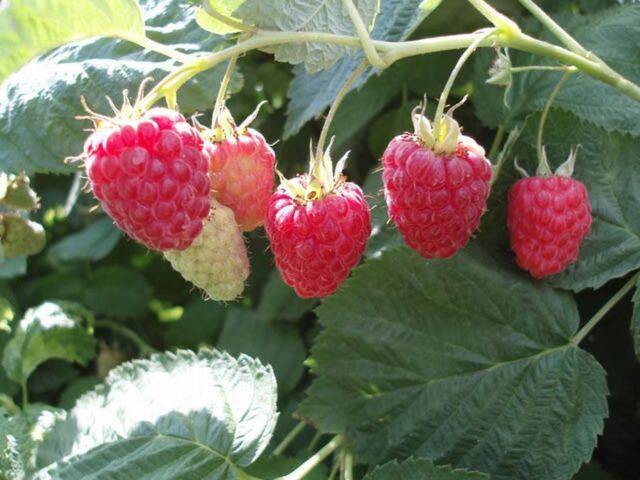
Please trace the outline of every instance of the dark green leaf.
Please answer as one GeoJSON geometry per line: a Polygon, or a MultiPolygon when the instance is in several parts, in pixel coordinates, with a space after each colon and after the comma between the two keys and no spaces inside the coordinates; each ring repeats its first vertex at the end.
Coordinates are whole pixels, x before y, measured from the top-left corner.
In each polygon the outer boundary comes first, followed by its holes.
{"type": "Polygon", "coordinates": [[[120,238],[120,231],[113,225],[113,221],[106,216],[92,223],[80,232],[68,236],[51,246],[48,250],[47,255],[50,262],[55,266],[75,261],[97,261],[102,259],[108,255],[115,247],[120,238]]]}
{"type": "Polygon", "coordinates": [[[85,289],[83,293],[83,303],[95,313],[113,317],[132,318],[142,315],[147,309],[153,290],[150,284],[141,273],[119,266],[111,266],[98,269],[88,275],[85,289]]]}
{"type": "Polygon", "coordinates": [[[223,327],[227,309],[225,305],[219,302],[206,301],[198,298],[185,306],[183,314],[181,318],[175,322],[171,323],[165,337],[169,345],[185,348],[196,349],[202,345],[206,345],[210,346],[214,345],[223,327]]]}
{"type": "Polygon", "coordinates": [[[320,335],[313,350],[313,369],[318,376],[300,410],[324,431],[344,432],[364,462],[377,463],[413,455],[484,472],[499,480],[525,479],[530,480],[569,479],[591,455],[607,413],[605,373],[592,356],[570,343],[580,321],[572,296],[534,281],[473,245],[446,261],[427,261],[405,248],[385,252],[380,259],[372,259],[358,269],[338,293],[323,303],[318,312],[325,329],[320,335]]]}
{"type": "Polygon", "coordinates": [[[65,389],[61,394],[58,403],[59,407],[69,410],[73,408],[77,400],[83,395],[93,389],[97,385],[101,383],[101,379],[95,376],[87,376],[78,378],[69,383],[65,389]]]}
{"type": "Polygon", "coordinates": [[[252,356],[273,367],[281,394],[285,394],[294,389],[300,380],[304,371],[304,363],[306,352],[300,332],[290,325],[269,323],[258,313],[248,310],[236,308],[231,308],[228,313],[217,347],[234,355],[242,353],[252,356]]]}
{"type": "Polygon", "coordinates": [[[27,311],[16,327],[14,335],[4,349],[3,365],[10,378],[19,383],[25,381],[37,366],[47,360],[55,358],[84,364],[95,355],[95,341],[89,330],[92,316],[90,312],[79,305],[68,302],[48,302],[27,311]]]}
{"type": "Polygon", "coordinates": [[[235,479],[241,470],[254,462],[268,444],[276,421],[276,385],[271,369],[246,356],[235,359],[223,353],[204,350],[197,354],[187,351],[154,355],[148,360],[137,360],[123,365],[111,371],[105,385],[80,398],[64,422],[59,422],[38,453],[38,467],[48,467],[36,478],[53,478],[61,480],[85,479],[88,471],[97,478],[139,479],[144,478],[181,478],[235,479]]]}
{"type": "Polygon", "coordinates": [[[311,310],[315,304],[315,300],[311,299],[303,299],[298,296],[292,288],[285,284],[278,270],[274,269],[271,273],[263,289],[257,311],[259,315],[268,321],[296,321],[305,313],[311,310]]]}
{"type": "Polygon", "coordinates": [[[0,258],[0,279],[10,279],[24,275],[26,273],[27,263],[25,255],[20,257],[8,258],[0,258]]]}
{"type": "Polygon", "coordinates": [[[372,232],[370,237],[365,255],[368,257],[379,257],[384,251],[397,246],[403,245],[403,240],[393,223],[389,220],[387,207],[383,192],[382,171],[374,171],[369,174],[363,188],[364,192],[372,206],[371,212],[372,220],[372,232]]]}
{"type": "Polygon", "coordinates": [[[395,480],[399,479],[406,480],[478,480],[489,479],[488,475],[476,472],[470,472],[466,470],[455,470],[448,466],[435,466],[431,461],[423,459],[409,459],[401,463],[394,461],[376,468],[366,476],[364,480],[395,480]]]}
{"type": "Polygon", "coordinates": [[[8,75],[39,55],[62,44],[76,41],[85,38],[100,36],[126,37],[131,38],[144,37],[144,24],[136,0],[95,0],[88,2],[73,3],[66,0],[41,0],[35,1],[13,0],[0,9],[0,30],[2,34],[0,41],[0,85],[8,75]]]}

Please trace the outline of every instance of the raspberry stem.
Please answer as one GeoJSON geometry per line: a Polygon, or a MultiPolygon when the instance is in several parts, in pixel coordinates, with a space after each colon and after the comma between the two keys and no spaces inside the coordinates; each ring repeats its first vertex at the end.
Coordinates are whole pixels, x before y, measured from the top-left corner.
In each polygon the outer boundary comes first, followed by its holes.
{"type": "Polygon", "coordinates": [[[292,472],[282,477],[279,477],[275,480],[301,480],[307,475],[338,448],[343,444],[344,439],[340,436],[336,436],[320,450],[292,472]]]}
{"type": "Polygon", "coordinates": [[[238,55],[233,55],[230,59],[220,85],[212,115],[212,128],[215,128],[218,117],[225,105],[226,95],[235,67],[237,63],[238,55]]]}
{"type": "Polygon", "coordinates": [[[552,91],[546,103],[539,122],[536,146],[537,156],[539,164],[541,164],[546,161],[544,157],[544,152],[542,143],[545,124],[552,105],[556,97],[570,76],[578,70],[574,68],[566,68],[564,73],[552,91]]]}
{"type": "Polygon", "coordinates": [[[387,65],[386,63],[379,54],[372,42],[369,31],[355,5],[353,0],[342,0],[343,5],[348,14],[361,41],[362,47],[367,59],[372,66],[379,69],[384,70],[387,65]]]}
{"type": "Polygon", "coordinates": [[[457,77],[465,63],[480,45],[484,41],[496,34],[496,29],[490,29],[473,41],[460,57],[457,63],[451,73],[441,94],[433,122],[436,133],[436,139],[440,136],[438,132],[444,112],[449,94],[457,77]]]}
{"type": "Polygon", "coordinates": [[[599,322],[621,299],[625,297],[628,292],[635,286],[640,278],[640,273],[636,273],[624,284],[622,288],[611,297],[576,334],[571,340],[571,345],[578,346],[581,342],[599,322]]]}
{"type": "Polygon", "coordinates": [[[273,451],[273,455],[278,456],[282,455],[288,447],[298,436],[306,427],[307,425],[305,421],[300,421],[286,436],[279,445],[275,447],[273,451]]]}
{"type": "Polygon", "coordinates": [[[353,84],[368,67],[368,62],[364,60],[350,76],[343,85],[336,96],[331,106],[324,123],[318,142],[314,162],[321,162],[323,157],[324,148],[328,135],[331,124],[339,107],[347,93],[349,92],[353,84]]]}

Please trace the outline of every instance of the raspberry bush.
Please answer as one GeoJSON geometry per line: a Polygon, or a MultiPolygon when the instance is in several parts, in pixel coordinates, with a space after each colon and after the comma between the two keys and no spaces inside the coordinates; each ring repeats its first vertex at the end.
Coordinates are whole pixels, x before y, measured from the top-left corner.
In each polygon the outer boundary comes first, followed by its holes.
{"type": "Polygon", "coordinates": [[[640,69],[640,4],[630,0],[92,0],[0,0],[0,457],[0,480],[89,479],[384,480],[388,479],[497,480],[636,479],[640,477],[639,309],[640,231],[640,69]]]}

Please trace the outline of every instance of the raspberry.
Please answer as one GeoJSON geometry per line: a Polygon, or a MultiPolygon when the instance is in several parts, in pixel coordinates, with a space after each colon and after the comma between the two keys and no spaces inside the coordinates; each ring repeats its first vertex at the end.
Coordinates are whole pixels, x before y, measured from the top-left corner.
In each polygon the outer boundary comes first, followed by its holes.
{"type": "Polygon", "coordinates": [[[315,186],[313,173],[285,181],[271,197],[267,217],[266,230],[277,265],[285,282],[294,289],[299,296],[304,298],[325,297],[334,292],[359,262],[365,250],[371,231],[371,220],[369,208],[361,190],[356,184],[344,181],[338,168],[336,175],[327,177],[322,188],[315,186]]]}
{"type": "MultiPolygon", "coordinates": [[[[583,183],[566,174],[566,164],[553,175],[543,164],[541,174],[545,175],[521,179],[510,188],[508,200],[508,226],[512,248],[516,255],[517,264],[538,279],[559,273],[577,260],[581,243],[590,230],[592,221],[591,210],[587,191],[583,183]]],[[[572,152],[569,162],[571,171],[576,154],[572,152]]]]}
{"type": "Polygon", "coordinates": [[[244,289],[244,283],[249,274],[249,261],[242,234],[235,222],[233,211],[212,199],[212,212],[205,224],[201,235],[186,250],[180,251],[173,250],[163,253],[174,269],[181,273],[184,278],[203,290],[211,299],[219,301],[231,301],[238,297],[244,289]]]}
{"type": "Polygon", "coordinates": [[[274,152],[260,133],[253,129],[248,129],[235,135],[228,136],[221,141],[205,142],[205,152],[209,159],[210,176],[213,194],[218,201],[233,210],[237,223],[243,231],[251,231],[263,224],[266,216],[269,200],[274,188],[274,179],[275,157],[274,152]]]}
{"type": "Polygon", "coordinates": [[[396,225],[408,246],[426,258],[449,258],[467,243],[479,224],[486,207],[492,174],[491,164],[485,157],[484,149],[468,136],[459,135],[459,128],[451,116],[444,117],[449,135],[441,143],[432,138],[431,126],[424,116],[414,113],[415,134],[406,133],[393,139],[388,146],[383,156],[383,180],[390,217],[396,225]]]}
{"type": "Polygon", "coordinates": [[[187,124],[182,114],[163,108],[153,108],[137,119],[102,119],[100,126],[86,141],[84,151],[89,179],[94,195],[119,227],[133,238],[154,250],[186,249],[200,233],[210,210],[210,187],[207,160],[202,151],[203,143],[197,131],[187,124]]]}

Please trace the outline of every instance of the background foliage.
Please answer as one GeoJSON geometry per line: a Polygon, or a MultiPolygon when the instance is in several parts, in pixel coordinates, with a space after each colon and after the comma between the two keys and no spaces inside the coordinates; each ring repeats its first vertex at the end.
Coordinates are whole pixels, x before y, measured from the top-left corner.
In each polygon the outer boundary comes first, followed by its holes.
{"type": "MultiPolygon", "coordinates": [[[[74,116],[82,113],[81,93],[97,111],[107,111],[106,94],[117,99],[123,89],[134,91],[144,77],[162,78],[177,63],[119,39],[85,40],[52,50],[9,77],[0,89],[0,171],[28,170],[43,207],[30,217],[47,228],[47,249],[35,256],[0,260],[0,387],[4,409],[0,421],[1,472],[8,478],[27,478],[34,427],[66,432],[43,444],[36,461],[43,479],[54,466],[64,478],[81,478],[85,467],[96,472],[125,453],[158,474],[191,458],[190,475],[217,472],[213,478],[232,478],[223,463],[198,446],[233,451],[232,462],[265,479],[289,472],[307,456],[313,433],[308,427],[282,458],[268,457],[274,447],[295,425],[294,412],[305,416],[325,433],[346,433],[359,461],[378,468],[358,467],[368,480],[393,478],[480,479],[484,475],[441,467],[418,457],[490,474],[492,478],[565,478],[622,480],[640,478],[640,369],[633,348],[640,352],[639,298],[623,300],[578,347],[570,342],[577,329],[640,267],[639,104],[581,73],[569,81],[550,113],[545,140],[552,164],[559,165],[573,145],[581,145],[576,174],[589,188],[596,222],[576,265],[548,283],[534,282],[513,267],[504,226],[506,190],[516,177],[513,160],[533,171],[536,124],[557,73],[535,72],[517,75],[506,108],[500,88],[484,84],[493,51],[481,51],[457,80],[454,96],[472,95],[456,118],[488,150],[499,127],[522,131],[496,185],[477,240],[452,261],[422,262],[405,249],[387,221],[377,166],[384,147],[394,135],[411,127],[409,112],[426,95],[437,98],[458,55],[454,51],[402,60],[381,74],[371,69],[348,95],[333,124],[336,156],[351,149],[348,176],[364,186],[373,209],[374,230],[365,261],[342,290],[316,310],[317,302],[297,298],[276,272],[263,230],[248,236],[253,271],[243,298],[231,304],[206,303],[163,259],[122,236],[81,187],[77,165],[61,159],[80,152],[86,134],[74,116]],[[230,375],[227,392],[248,387],[271,407],[208,405],[200,393],[212,377],[230,375]],[[183,412],[163,410],[162,401],[147,419],[142,408],[168,384],[179,382],[183,412]],[[178,446],[165,438],[183,434],[189,423],[215,425],[233,423],[242,435],[223,437],[212,431],[194,431],[191,445],[178,446]],[[85,412],[108,400],[111,408],[132,409],[120,425],[92,425],[85,412]],[[21,400],[20,385],[25,385],[31,405],[21,416],[8,415],[21,400]],[[72,457],[126,433],[127,440],[112,442],[79,460],[72,457]],[[187,353],[206,345],[233,355],[187,353]],[[180,378],[183,365],[196,366],[199,376],[180,378]],[[106,378],[106,384],[76,404],[76,400],[106,378]],[[156,456],[167,450],[175,455],[159,465],[156,456]],[[148,358],[111,370],[118,364],[141,357],[148,358]],[[243,413],[254,419],[243,426],[243,413]]],[[[236,118],[244,118],[262,99],[268,102],[254,125],[274,144],[280,169],[290,176],[305,169],[309,138],[317,138],[322,123],[319,117],[363,56],[309,46],[276,50],[276,58],[297,64],[275,63],[270,55],[256,51],[241,58],[228,105],[236,118]]],[[[634,81],[640,81],[640,6],[617,0],[549,0],[541,3],[587,47],[634,81]]],[[[383,0],[371,36],[389,40],[466,32],[486,24],[464,0],[448,0],[424,21],[417,13],[421,0],[383,0]]],[[[193,4],[180,0],[141,0],[148,37],[188,52],[223,48],[230,42],[198,27],[193,4]]],[[[181,90],[178,102],[186,114],[209,111],[224,68],[224,64],[196,77],[181,90]]],[[[263,3],[266,10],[278,4],[279,17],[254,9],[247,19],[274,28],[290,28],[287,1],[263,3]]],[[[510,0],[492,2],[521,21],[527,30],[551,39],[510,0]]],[[[114,27],[139,32],[142,20],[122,14],[114,27]]],[[[542,59],[518,52],[511,57],[518,66],[545,63],[542,59]]],[[[350,23],[343,18],[332,27],[335,32],[350,32],[350,23]]],[[[375,0],[360,1],[362,11],[374,11],[375,0]]],[[[12,62],[20,65],[41,52],[33,51],[12,62]]],[[[308,478],[327,478],[329,472],[321,469],[308,478]]]]}

